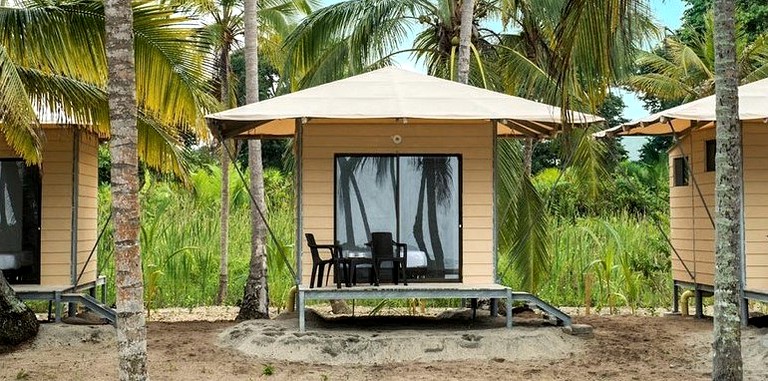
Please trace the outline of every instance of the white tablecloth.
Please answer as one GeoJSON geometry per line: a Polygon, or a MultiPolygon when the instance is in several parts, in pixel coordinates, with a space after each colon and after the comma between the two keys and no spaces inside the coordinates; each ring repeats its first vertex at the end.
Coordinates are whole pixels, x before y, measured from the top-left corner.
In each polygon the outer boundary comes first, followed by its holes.
{"type": "MultiPolygon", "coordinates": [[[[426,268],[428,264],[427,255],[424,251],[407,249],[407,268],[426,268]]],[[[348,258],[371,258],[371,251],[347,251],[342,254],[348,258]]],[[[383,268],[391,267],[391,262],[385,262],[381,264],[383,268]]]]}

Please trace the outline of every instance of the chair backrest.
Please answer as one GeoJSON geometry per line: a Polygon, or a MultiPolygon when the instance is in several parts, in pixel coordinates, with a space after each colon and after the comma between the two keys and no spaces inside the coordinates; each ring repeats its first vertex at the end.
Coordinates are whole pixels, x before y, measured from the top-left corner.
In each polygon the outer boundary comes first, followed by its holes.
{"type": "Polygon", "coordinates": [[[305,235],[307,242],[309,248],[311,253],[313,262],[318,262],[322,260],[320,256],[314,236],[312,233],[306,233],[305,235]]]}
{"type": "Polygon", "coordinates": [[[394,245],[394,242],[392,238],[392,233],[388,232],[372,232],[371,235],[371,246],[372,256],[374,259],[379,258],[394,258],[395,254],[393,249],[394,245]]]}

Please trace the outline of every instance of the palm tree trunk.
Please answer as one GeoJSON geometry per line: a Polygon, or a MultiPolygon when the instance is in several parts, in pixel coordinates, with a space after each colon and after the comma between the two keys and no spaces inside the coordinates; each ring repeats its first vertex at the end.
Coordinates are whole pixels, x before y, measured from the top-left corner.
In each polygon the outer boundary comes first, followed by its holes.
{"type": "MultiPolygon", "coordinates": [[[[227,141],[222,141],[221,154],[221,168],[222,172],[221,181],[221,190],[220,197],[221,201],[220,222],[220,263],[219,284],[215,303],[220,306],[227,297],[228,281],[228,236],[229,228],[228,224],[229,216],[229,168],[230,160],[228,152],[226,148],[227,141]]],[[[230,64],[229,55],[230,47],[225,43],[221,50],[219,61],[219,82],[220,100],[224,107],[230,107],[229,86],[229,68],[230,64]]]]}
{"type": "Polygon", "coordinates": [[[717,142],[716,165],[716,238],[714,297],[714,351],[712,380],[741,380],[743,376],[741,352],[740,312],[741,294],[741,223],[742,167],[741,134],[738,112],[738,68],[736,62],[735,35],[735,0],[716,0],[714,5],[715,23],[715,77],[717,117],[716,130],[717,142]]]}
{"type": "Polygon", "coordinates": [[[524,140],[523,159],[523,164],[524,174],[529,177],[531,176],[532,172],[532,159],[534,148],[534,138],[527,138],[524,140]]]}
{"type": "Polygon", "coordinates": [[[461,5],[461,20],[459,42],[458,69],[458,82],[466,84],[468,83],[470,64],[470,50],[473,25],[474,1],[472,0],[462,0],[461,5]]]}
{"type": "MultiPolygon", "coordinates": [[[[266,249],[266,209],[264,191],[261,144],[259,140],[250,140],[249,145],[249,164],[251,189],[255,198],[256,203],[252,203],[251,208],[252,237],[251,246],[251,257],[249,273],[246,283],[241,307],[237,319],[242,320],[269,318],[266,249]],[[259,209],[263,214],[259,214],[259,209]]],[[[246,94],[246,102],[250,104],[259,101],[258,70],[258,0],[246,0],[244,16],[245,26],[246,94]]]]}
{"type": "Polygon", "coordinates": [[[17,298],[13,290],[7,282],[1,270],[0,273],[0,345],[9,345],[14,346],[36,337],[39,328],[39,324],[33,311],[27,305],[17,298]]]}
{"type": "Polygon", "coordinates": [[[221,168],[222,172],[221,179],[221,191],[220,236],[220,264],[219,285],[216,300],[216,305],[221,305],[227,296],[228,282],[228,240],[229,226],[228,222],[229,218],[229,172],[230,160],[228,152],[224,145],[228,142],[223,140],[221,150],[221,168]]]}
{"type": "Polygon", "coordinates": [[[112,207],[114,228],[118,354],[118,376],[120,380],[148,380],[147,361],[146,332],[143,295],[144,291],[139,236],[139,224],[137,134],[137,110],[133,34],[133,18],[131,0],[107,0],[105,6],[106,50],[108,69],[108,80],[107,87],[111,125],[110,151],[112,159],[111,175],[112,207]]]}

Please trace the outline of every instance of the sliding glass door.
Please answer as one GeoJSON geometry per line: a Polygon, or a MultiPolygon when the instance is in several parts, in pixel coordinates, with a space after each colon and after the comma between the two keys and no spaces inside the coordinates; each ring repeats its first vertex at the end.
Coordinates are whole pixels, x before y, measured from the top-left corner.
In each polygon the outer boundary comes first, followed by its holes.
{"type": "Polygon", "coordinates": [[[461,197],[460,181],[461,165],[460,156],[453,155],[338,155],[335,164],[335,238],[346,253],[369,251],[365,244],[370,240],[371,232],[391,232],[397,241],[407,244],[409,255],[409,271],[411,277],[426,281],[460,281],[461,253],[460,213],[461,197]]]}

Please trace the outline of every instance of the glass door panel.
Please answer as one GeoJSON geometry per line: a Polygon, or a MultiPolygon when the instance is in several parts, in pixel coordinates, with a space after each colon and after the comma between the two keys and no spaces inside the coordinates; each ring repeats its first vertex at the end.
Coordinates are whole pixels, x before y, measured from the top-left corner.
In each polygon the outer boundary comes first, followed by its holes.
{"type": "Polygon", "coordinates": [[[365,252],[370,250],[364,244],[370,241],[371,232],[395,232],[397,228],[397,187],[396,183],[397,161],[394,156],[338,156],[336,160],[336,174],[335,223],[336,239],[345,252],[365,252]]]}
{"type": "Polygon", "coordinates": [[[414,267],[414,274],[423,276],[429,280],[458,280],[460,275],[460,223],[459,158],[455,156],[404,156],[399,158],[400,223],[399,241],[408,244],[410,267],[414,267]],[[426,269],[419,269],[417,265],[421,265],[425,258],[426,269]],[[424,270],[420,275],[418,270],[424,270]]]}

